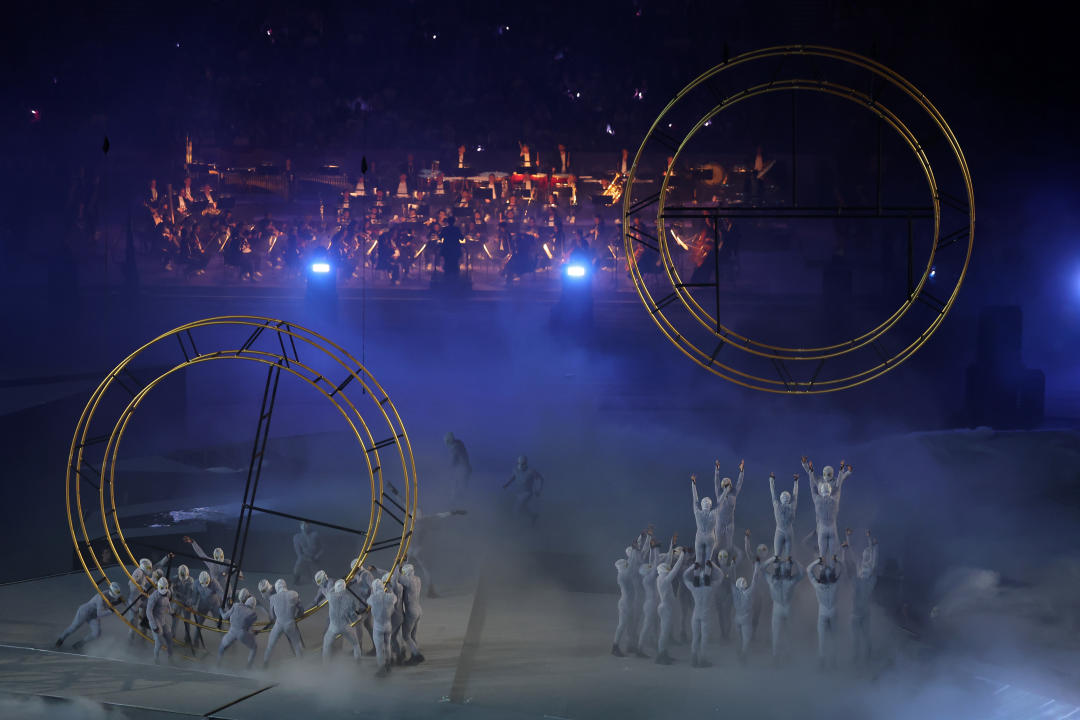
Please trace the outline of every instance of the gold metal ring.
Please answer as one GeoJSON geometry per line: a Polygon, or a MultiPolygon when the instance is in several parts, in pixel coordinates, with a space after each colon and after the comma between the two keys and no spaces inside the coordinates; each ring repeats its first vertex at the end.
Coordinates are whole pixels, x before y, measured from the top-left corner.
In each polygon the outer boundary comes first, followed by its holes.
{"type": "MultiPolygon", "coordinates": [[[[315,332],[285,321],[253,316],[227,316],[197,320],[164,333],[133,352],[111,371],[94,392],[80,416],[71,446],[65,480],[69,529],[80,563],[94,587],[124,623],[143,638],[152,640],[110,603],[100,587],[113,581],[94,551],[83,505],[81,485],[85,481],[97,490],[104,536],[126,579],[133,580],[124,556],[137,568],[138,563],[123,534],[116,503],[116,464],[120,442],[134,413],[146,396],[165,378],[188,367],[215,360],[244,360],[289,373],[303,380],[331,402],[345,420],[364,453],[372,497],[368,524],[358,561],[348,569],[345,580],[351,580],[375,544],[385,550],[397,543],[391,573],[405,560],[414,527],[418,485],[411,446],[399,413],[382,387],[364,366],[338,345],[315,332]],[[133,361],[151,348],[157,348],[177,340],[184,358],[148,382],[138,381],[131,369],[133,361]],[[368,423],[346,389],[354,383],[376,408],[376,415],[390,431],[390,437],[377,441],[368,423]],[[109,392],[129,398],[109,432],[99,432],[94,415],[109,392]],[[222,329],[247,333],[237,337],[237,345],[200,353],[192,331],[203,331],[203,336],[222,329]],[[300,357],[300,349],[317,351],[314,360],[328,363],[341,380],[337,383],[300,357]],[[401,523],[401,534],[378,539],[384,510],[401,523]],[[393,481],[398,478],[404,493],[403,507],[386,492],[401,495],[393,481]],[[400,519],[385,505],[394,504],[402,510],[400,519]],[[110,500],[106,505],[106,483],[110,500]]],[[[211,617],[176,603],[194,619],[179,616],[184,622],[215,633],[228,630],[199,622],[211,617]]],[[[301,614],[300,621],[324,606],[327,600],[301,614]]]]}
{"type": "Polygon", "coordinates": [[[663,110],[652,125],[635,156],[623,196],[623,235],[630,271],[640,298],[665,336],[698,365],[723,378],[745,387],[780,393],[822,393],[853,387],[890,371],[918,350],[939,326],[954,303],[968,267],[974,235],[974,198],[969,168],[956,138],[940,113],[911,83],[880,63],[846,51],[817,46],[780,46],[747,53],[709,70],[690,83],[663,110]],[[934,226],[930,254],[919,278],[898,308],[875,328],[840,343],[815,347],[788,347],[762,342],[732,329],[704,309],[681,278],[664,228],[670,173],[664,172],[660,191],[643,198],[632,190],[644,153],[656,137],[676,160],[691,140],[714,116],[742,101],[774,92],[817,92],[842,98],[867,108],[897,133],[915,156],[928,184],[934,226]],[[956,269],[954,287],[946,300],[933,300],[938,312],[912,340],[896,352],[884,352],[882,338],[899,324],[919,300],[929,305],[933,296],[927,289],[938,249],[944,245],[941,230],[942,207],[946,193],[941,189],[927,153],[927,143],[875,95],[824,78],[778,77],[786,59],[794,57],[815,59],[822,58],[869,72],[876,82],[897,88],[930,118],[934,131],[944,140],[958,168],[966,204],[952,206],[966,213],[963,231],[949,234],[948,246],[965,237],[967,245],[961,264],[956,269]],[[673,139],[660,129],[679,103],[696,90],[707,90],[715,100],[698,118],[681,142],[673,139]],[[716,78],[727,70],[770,59],[779,59],[770,79],[727,95],[718,92],[716,78]],[[648,245],[660,255],[670,287],[670,292],[657,301],[649,290],[634,254],[638,243],[648,245]],[[871,347],[878,355],[869,367],[835,377],[817,376],[827,360],[846,355],[871,347]],[[726,346],[773,363],[776,376],[763,375],[717,359],[718,352],[726,346]],[[704,348],[671,320],[664,309],[676,297],[698,327],[714,339],[704,348]],[[657,206],[655,238],[631,226],[632,217],[655,202],[657,206]],[[785,368],[788,362],[814,362],[817,368],[810,379],[798,379],[785,368]]]}

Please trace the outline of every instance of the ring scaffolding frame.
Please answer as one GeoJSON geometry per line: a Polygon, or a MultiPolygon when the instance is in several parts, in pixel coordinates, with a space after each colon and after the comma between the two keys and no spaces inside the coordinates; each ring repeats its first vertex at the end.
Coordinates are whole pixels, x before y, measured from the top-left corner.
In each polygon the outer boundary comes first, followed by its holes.
{"type": "MultiPolygon", "coordinates": [[[[193,321],[158,336],[124,358],[96,388],[79,419],[71,444],[65,481],[68,524],[78,559],[88,578],[112,610],[135,633],[152,642],[152,638],[126,616],[131,607],[154,588],[134,582],[132,574],[139,564],[131,544],[202,561],[207,558],[126,539],[117,502],[117,462],[120,445],[133,417],[148,395],[167,378],[188,368],[215,361],[240,361],[252,371],[266,374],[230,556],[217,564],[225,573],[221,610],[237,592],[254,515],[261,514],[286,518],[357,535],[363,539],[360,554],[343,575],[347,582],[362,568],[369,552],[394,550],[391,572],[405,561],[413,531],[417,507],[418,484],[411,446],[403,422],[388,394],[369,371],[356,358],[324,336],[287,321],[254,316],[222,316],[193,321]],[[364,457],[361,483],[371,490],[366,527],[353,527],[270,508],[258,501],[259,484],[282,373],[298,378],[329,402],[345,422],[364,457]],[[123,606],[113,605],[103,591],[112,583],[126,580],[140,591],[123,606]],[[163,352],[173,359],[154,377],[146,377],[136,364],[141,357],[161,357],[163,352]],[[105,564],[92,543],[103,538],[117,564],[105,564]],[[92,517],[99,516],[101,528],[92,527],[92,517]]],[[[227,632],[229,623],[174,601],[184,622],[212,632],[227,632]]],[[[320,611],[326,599],[303,612],[298,621],[320,611]]]]}

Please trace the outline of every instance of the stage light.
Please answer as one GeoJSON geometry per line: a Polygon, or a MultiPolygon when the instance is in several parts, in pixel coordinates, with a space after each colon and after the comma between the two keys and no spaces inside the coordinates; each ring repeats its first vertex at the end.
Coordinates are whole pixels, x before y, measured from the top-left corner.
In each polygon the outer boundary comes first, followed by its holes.
{"type": "Polygon", "coordinates": [[[936,266],[932,266],[929,273],[929,279],[931,280],[935,279],[936,275],[936,266]]]}
{"type": "Polygon", "coordinates": [[[581,331],[588,333],[593,321],[593,278],[588,265],[580,260],[573,260],[562,267],[562,286],[559,301],[552,309],[552,327],[572,332],[581,331]]]}
{"type": "Polygon", "coordinates": [[[609,135],[613,136],[615,133],[611,125],[607,123],[605,130],[605,132],[609,135]]]}
{"type": "Polygon", "coordinates": [[[337,275],[331,263],[325,260],[317,260],[310,263],[306,281],[306,300],[315,307],[319,308],[319,312],[332,316],[336,315],[337,303],[337,275]]]}

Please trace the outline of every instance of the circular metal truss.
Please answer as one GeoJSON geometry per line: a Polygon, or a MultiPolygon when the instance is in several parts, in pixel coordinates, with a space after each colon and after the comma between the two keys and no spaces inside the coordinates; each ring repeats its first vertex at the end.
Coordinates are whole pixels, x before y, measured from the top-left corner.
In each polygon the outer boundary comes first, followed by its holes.
{"type": "MultiPolygon", "coordinates": [[[[112,582],[130,581],[138,563],[121,526],[117,503],[117,458],[122,439],[141,403],[163,380],[190,367],[214,361],[243,361],[253,369],[265,369],[267,373],[251,461],[232,553],[224,564],[229,567],[223,595],[223,607],[238,587],[247,534],[254,513],[265,513],[358,534],[364,539],[356,563],[344,570],[345,581],[350,581],[372,551],[394,550],[391,572],[404,562],[414,527],[419,489],[410,442],[396,407],[372,374],[344,349],[319,334],[286,321],[253,316],[224,316],[193,321],[154,338],[121,361],[97,387],[79,418],[70,449],[65,484],[68,525],[78,560],[93,585],[120,619],[138,635],[153,641],[125,616],[136,598],[127,597],[125,607],[111,604],[102,591],[112,582]],[[256,505],[256,495],[280,374],[296,376],[327,400],[340,414],[362,450],[371,500],[366,528],[361,530],[292,515],[256,505]],[[137,359],[166,356],[165,369],[151,379],[135,366],[137,359]],[[118,565],[103,565],[92,543],[103,537],[118,565]],[[94,533],[87,524],[98,514],[102,527],[94,533]],[[104,408],[121,408],[115,416],[104,408]]],[[[173,601],[193,616],[183,621],[212,632],[226,632],[229,624],[173,601]]],[[[301,614],[299,621],[315,613],[326,604],[325,600],[301,614]]]]}
{"type": "Polygon", "coordinates": [[[776,46],[743,54],[714,67],[691,82],[661,111],[636,153],[623,196],[623,238],[631,274],[641,300],[662,332],[677,348],[704,369],[741,386],[775,393],[816,394],[851,388],[883,375],[914,354],[941,324],[956,299],[969,264],[974,234],[974,198],[969,168],[959,144],[942,115],[916,87],[883,64],[853,53],[824,46],[776,46]],[[718,271],[712,283],[687,282],[681,275],[666,220],[711,220],[713,258],[718,258],[721,241],[718,229],[721,221],[762,219],[908,219],[907,292],[894,311],[871,329],[843,341],[814,347],[786,346],[755,339],[725,324],[718,271]],[[673,169],[694,138],[721,113],[741,103],[781,92],[792,96],[791,200],[764,205],[720,201],[707,206],[670,204],[673,169]],[[871,112],[878,120],[878,189],[876,205],[823,207],[800,204],[797,194],[797,97],[811,93],[841,99],[871,112]],[[927,184],[925,204],[891,206],[882,204],[881,135],[883,127],[898,136],[913,155],[927,184]],[[932,227],[925,264],[912,259],[912,227],[916,221],[932,227]],[[650,253],[665,268],[660,280],[647,278],[638,261],[638,254],[650,253]],[[659,189],[641,171],[656,157],[672,158],[659,172],[659,189]],[[671,127],[689,128],[681,140],[671,134],[671,127]],[[952,287],[946,297],[937,287],[952,287]]]}

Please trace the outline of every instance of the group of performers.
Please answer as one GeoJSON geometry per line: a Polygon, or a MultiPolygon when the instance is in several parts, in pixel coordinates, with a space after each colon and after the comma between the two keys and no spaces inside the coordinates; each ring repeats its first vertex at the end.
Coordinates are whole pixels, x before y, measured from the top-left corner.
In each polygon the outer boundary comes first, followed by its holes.
{"type": "MultiPolygon", "coordinates": [[[[257,634],[268,633],[261,666],[267,667],[277,642],[284,637],[296,657],[303,655],[304,645],[296,622],[304,613],[325,604],[328,616],[321,649],[323,662],[329,662],[337,638],[346,640],[356,661],[364,655],[375,655],[377,677],[386,676],[393,665],[414,665],[424,661],[417,642],[417,629],[422,613],[422,585],[419,557],[413,557],[390,572],[353,560],[351,579],[333,578],[323,568],[314,571],[315,594],[306,604],[284,578],[259,580],[254,594],[247,587],[231,590],[245,578],[218,547],[208,555],[195,539],[183,538],[206,567],[195,579],[186,563],[173,567],[174,553],[167,554],[155,563],[144,557],[130,575],[126,594],[116,582],[79,607],[70,626],[59,635],[54,646],[59,647],[85,624],[90,633],[73,645],[77,651],[101,636],[101,620],[115,614],[123,616],[129,624],[129,641],[135,641],[137,629],[154,638],[154,660],[157,664],[163,655],[171,663],[178,622],[183,624],[184,644],[194,657],[207,650],[203,627],[215,622],[218,629],[228,625],[216,652],[216,665],[220,665],[227,649],[238,642],[248,649],[247,668],[253,667],[258,650],[257,634]],[[371,649],[364,653],[363,634],[369,638],[371,649]]],[[[295,559],[293,585],[299,585],[301,569],[309,569],[323,554],[318,532],[303,522],[293,540],[295,559]]]]}
{"type": "Polygon", "coordinates": [[[711,630],[717,622],[724,642],[733,637],[736,658],[745,663],[767,595],[772,605],[771,642],[773,660],[781,660],[788,652],[789,619],[796,586],[806,577],[815,592],[818,606],[818,662],[823,669],[837,666],[837,592],[843,582],[852,585],[851,629],[856,663],[864,662],[870,655],[869,615],[878,562],[877,542],[867,529],[867,543],[855,563],[849,528],[842,537],[836,527],[842,487],[854,468],[842,461],[838,473],[829,465],[816,477],[813,464],[804,456],[801,463],[808,476],[816,521],[815,530],[806,537],[807,542],[817,535],[816,552],[806,567],[794,558],[794,525],[797,508],[800,476],[796,473],[792,490],[776,494],[775,475],[768,476],[775,526],[773,545],[751,546],[749,530],[745,530],[742,549],[735,547],[735,506],[744,484],[744,464],[740,462],[736,481],[723,477],[717,460],[714,475],[715,499],[699,495],[696,475],[691,478],[695,532],[693,546],[678,546],[676,533],[663,553],[651,527],[643,531],[615,564],[620,595],[612,655],[647,657],[645,650],[654,647],[657,664],[672,664],[669,647],[674,641],[690,642],[690,660],[692,667],[709,667],[708,648],[711,630]]]}

